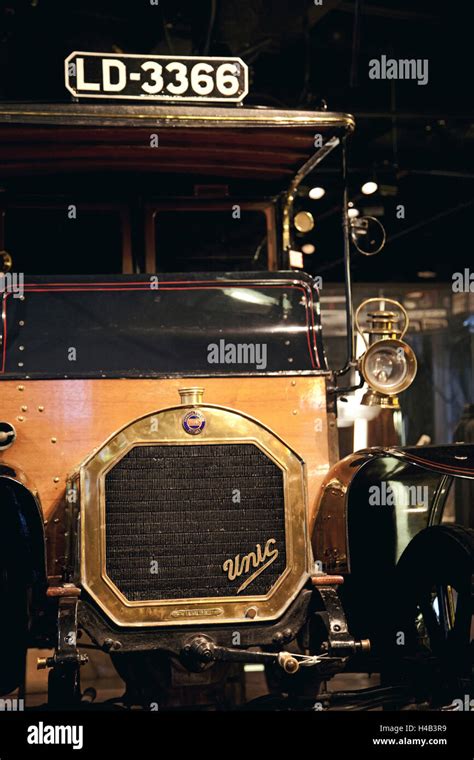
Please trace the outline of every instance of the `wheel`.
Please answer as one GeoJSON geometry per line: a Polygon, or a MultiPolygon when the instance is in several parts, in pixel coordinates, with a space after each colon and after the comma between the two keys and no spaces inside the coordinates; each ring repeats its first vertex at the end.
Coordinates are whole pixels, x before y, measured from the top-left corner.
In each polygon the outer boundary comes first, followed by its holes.
{"type": "Polygon", "coordinates": [[[15,539],[19,534],[20,529],[15,515],[6,510],[2,518],[2,525],[0,533],[0,613],[1,617],[0,628],[0,650],[2,654],[0,662],[0,696],[8,694],[22,684],[24,679],[29,623],[30,591],[25,576],[25,564],[23,555],[18,548],[19,544],[15,539]]]}
{"type": "Polygon", "coordinates": [[[472,693],[473,643],[473,625],[474,531],[460,526],[441,525],[426,528],[414,537],[401,556],[395,572],[395,625],[391,635],[398,646],[393,647],[405,661],[416,661],[424,663],[422,681],[430,687],[432,701],[445,704],[455,696],[472,693]]]}

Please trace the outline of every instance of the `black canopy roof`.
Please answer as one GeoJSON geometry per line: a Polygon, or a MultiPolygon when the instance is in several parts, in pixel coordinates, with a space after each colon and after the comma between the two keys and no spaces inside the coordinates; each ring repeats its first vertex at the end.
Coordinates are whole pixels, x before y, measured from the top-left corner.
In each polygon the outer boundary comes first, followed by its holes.
{"type": "Polygon", "coordinates": [[[315,135],[320,135],[325,144],[331,137],[342,137],[354,129],[354,117],[343,113],[278,110],[262,107],[251,108],[121,105],[1,103],[0,108],[0,169],[2,177],[87,172],[96,170],[188,174],[226,178],[276,181],[286,187],[295,174],[320,147],[315,135]],[[159,148],[150,148],[150,135],[157,133],[159,148]]]}

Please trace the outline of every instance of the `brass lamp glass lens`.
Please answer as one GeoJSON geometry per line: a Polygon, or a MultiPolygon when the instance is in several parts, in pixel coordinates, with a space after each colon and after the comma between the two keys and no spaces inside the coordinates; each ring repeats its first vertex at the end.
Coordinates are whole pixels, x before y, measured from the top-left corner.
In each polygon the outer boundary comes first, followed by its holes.
{"type": "Polygon", "coordinates": [[[361,359],[360,369],[366,381],[372,390],[385,395],[396,395],[410,386],[416,374],[417,364],[414,352],[405,342],[398,339],[382,339],[371,345],[361,359]]]}
{"type": "Polygon", "coordinates": [[[407,374],[407,363],[403,351],[401,352],[393,347],[385,347],[381,346],[369,356],[365,365],[367,381],[372,387],[377,387],[389,392],[392,388],[401,386],[407,374]]]}

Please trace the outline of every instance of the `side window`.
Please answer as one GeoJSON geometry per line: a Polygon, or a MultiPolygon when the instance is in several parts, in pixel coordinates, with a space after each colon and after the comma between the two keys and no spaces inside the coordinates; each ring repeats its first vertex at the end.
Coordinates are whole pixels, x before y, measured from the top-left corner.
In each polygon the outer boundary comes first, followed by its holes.
{"type": "Polygon", "coordinates": [[[250,209],[229,202],[225,207],[209,209],[158,209],[154,210],[147,262],[147,271],[170,272],[263,271],[275,268],[271,262],[276,256],[272,234],[267,228],[268,215],[262,210],[250,209]]]}
{"type": "Polygon", "coordinates": [[[5,246],[12,258],[13,270],[27,274],[97,274],[131,272],[130,247],[127,240],[126,214],[120,208],[83,206],[71,204],[37,207],[18,204],[7,207],[5,215],[5,246]]]}

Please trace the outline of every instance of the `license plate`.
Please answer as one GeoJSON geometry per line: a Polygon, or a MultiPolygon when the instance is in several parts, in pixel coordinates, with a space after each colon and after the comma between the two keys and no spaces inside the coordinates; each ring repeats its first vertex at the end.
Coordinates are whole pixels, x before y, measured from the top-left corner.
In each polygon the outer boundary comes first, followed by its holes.
{"type": "Polygon", "coordinates": [[[222,57],[218,58],[186,56],[147,56],[141,55],[90,53],[75,51],[65,59],[65,86],[75,98],[91,98],[166,101],[181,101],[240,102],[248,93],[248,66],[239,58],[222,57]]]}

